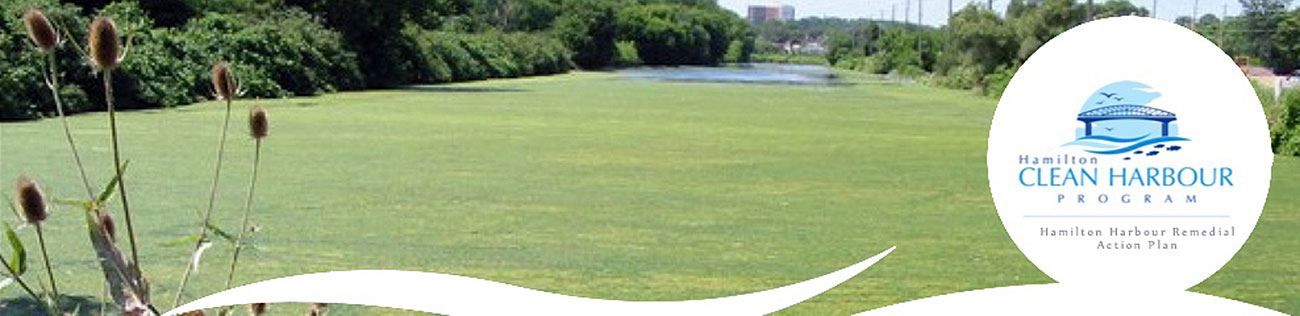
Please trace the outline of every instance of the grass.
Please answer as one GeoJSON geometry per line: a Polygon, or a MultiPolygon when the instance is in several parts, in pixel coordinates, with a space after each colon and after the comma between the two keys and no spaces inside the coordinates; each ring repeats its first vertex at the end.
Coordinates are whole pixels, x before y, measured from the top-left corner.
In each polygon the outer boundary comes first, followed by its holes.
{"type": "MultiPolygon", "coordinates": [[[[236,102],[237,114],[256,102],[267,105],[273,127],[264,147],[255,222],[263,228],[254,238],[259,249],[246,252],[236,284],[296,274],[347,269],[402,269],[467,275],[563,294],[622,300],[687,300],[747,293],[806,280],[850,265],[895,245],[899,249],[859,277],[779,315],[846,315],[910,300],[967,290],[1051,281],[1022,256],[1002,228],[988,192],[984,158],[988,126],[996,101],[964,92],[892,85],[841,87],[759,86],[660,83],[621,80],[603,72],[329,95],[324,97],[236,102]]],[[[143,266],[153,285],[155,302],[168,306],[192,245],[181,240],[192,233],[206,201],[214,138],[224,108],[216,102],[176,109],[127,113],[119,117],[143,266]]],[[[1293,235],[1300,227],[1300,159],[1277,157],[1270,200],[1259,225],[1244,249],[1220,273],[1193,289],[1295,314],[1300,312],[1300,239],[1293,235]]],[[[81,187],[56,120],[4,124],[0,181],[27,174],[43,182],[49,195],[76,198],[81,187]]],[[[98,273],[78,210],[58,208],[45,227],[61,291],[78,297],[99,295],[98,273]]],[[[69,118],[94,182],[110,179],[112,161],[102,113],[69,118]]],[[[233,163],[226,169],[214,219],[226,228],[237,227],[249,173],[245,164],[233,163]]],[[[226,243],[210,251],[188,292],[198,296],[220,290],[232,248],[226,243]]],[[[226,150],[231,162],[250,160],[254,143],[239,122],[226,150]]],[[[339,306],[332,315],[411,315],[415,313],[339,306]]],[[[306,306],[272,306],[271,315],[301,315],[306,306]]],[[[5,298],[22,299],[22,293],[12,286],[2,292],[5,298]]]]}

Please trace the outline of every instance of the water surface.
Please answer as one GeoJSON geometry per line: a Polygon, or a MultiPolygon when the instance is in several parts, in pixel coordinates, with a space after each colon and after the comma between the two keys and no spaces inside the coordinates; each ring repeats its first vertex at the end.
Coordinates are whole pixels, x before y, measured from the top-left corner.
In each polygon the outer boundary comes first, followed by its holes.
{"type": "Polygon", "coordinates": [[[755,64],[742,64],[719,67],[689,66],[669,67],[639,67],[620,70],[615,72],[636,80],[727,83],[750,84],[818,85],[831,85],[841,83],[833,71],[826,66],[809,64],[778,64],[759,63],[755,64]]]}

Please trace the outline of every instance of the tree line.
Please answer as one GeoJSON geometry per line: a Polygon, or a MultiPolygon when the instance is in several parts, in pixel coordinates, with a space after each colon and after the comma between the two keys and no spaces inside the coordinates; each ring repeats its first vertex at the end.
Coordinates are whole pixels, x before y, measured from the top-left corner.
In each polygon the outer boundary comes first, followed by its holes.
{"type": "MultiPolygon", "coordinates": [[[[747,61],[754,48],[755,33],[746,21],[710,0],[137,0],[16,0],[0,2],[0,12],[11,18],[0,24],[0,77],[0,120],[29,119],[47,115],[54,110],[38,65],[39,54],[31,50],[20,17],[30,8],[41,8],[60,29],[68,30],[68,41],[85,42],[84,28],[93,16],[114,17],[131,36],[134,58],[112,79],[122,108],[174,107],[213,97],[205,84],[209,66],[213,60],[231,60],[246,97],[279,97],[322,94],[335,91],[494,78],[502,78],[559,73],[575,68],[592,69],[640,64],[659,65],[709,65],[732,61],[747,61]]],[[[88,76],[89,64],[70,53],[56,58],[65,84],[61,94],[70,112],[101,110],[102,92],[93,76],[88,76]]]]}
{"type": "MultiPolygon", "coordinates": [[[[999,97],[1021,64],[1047,41],[1073,27],[1093,19],[1122,16],[1150,16],[1149,11],[1126,0],[1119,0],[1097,3],[1090,9],[1086,2],[1071,0],[1011,0],[1001,15],[987,6],[971,4],[953,13],[946,26],[936,27],[861,19],[856,20],[812,18],[795,21],[772,21],[757,25],[759,51],[767,50],[781,42],[799,38],[823,38],[828,46],[827,63],[840,68],[912,78],[924,84],[955,89],[970,89],[995,97],[999,97]]],[[[1287,10],[1291,0],[1239,0],[1242,10],[1241,15],[1229,17],[1206,14],[1198,17],[1184,16],[1173,21],[1204,36],[1241,62],[1283,75],[1294,74],[1300,67],[1300,9],[1287,10]]],[[[1274,147],[1281,154],[1300,155],[1300,92],[1288,92],[1279,100],[1273,100],[1271,88],[1259,87],[1271,125],[1274,147]]]]}

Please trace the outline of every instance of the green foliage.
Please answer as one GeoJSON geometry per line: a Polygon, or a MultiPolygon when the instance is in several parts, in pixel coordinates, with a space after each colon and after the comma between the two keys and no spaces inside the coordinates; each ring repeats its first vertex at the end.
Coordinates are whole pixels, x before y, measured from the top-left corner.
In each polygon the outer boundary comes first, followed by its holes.
{"type": "Polygon", "coordinates": [[[914,64],[904,64],[894,69],[890,74],[904,78],[915,79],[923,77],[927,75],[927,72],[919,66],[914,64]]]}
{"type": "Polygon", "coordinates": [[[941,76],[936,77],[937,85],[943,87],[953,89],[968,90],[978,87],[984,79],[981,71],[977,66],[969,65],[960,65],[949,69],[941,76]]]}
{"type": "Polygon", "coordinates": [[[610,66],[616,56],[617,24],[617,8],[614,1],[602,0],[569,0],[564,2],[564,14],[557,19],[552,30],[554,36],[564,42],[567,47],[574,52],[573,62],[578,66],[587,69],[598,69],[610,66]]]}
{"type": "MultiPolygon", "coordinates": [[[[740,21],[734,14],[726,12],[719,8],[668,4],[653,4],[649,5],[624,7],[618,14],[618,28],[621,39],[634,42],[641,58],[646,64],[657,65],[673,65],[688,64],[705,65],[718,64],[724,60],[733,39],[753,42],[753,36],[747,25],[740,21]]],[[[742,55],[749,55],[742,51],[742,55]]]]}
{"type": "Polygon", "coordinates": [[[1035,52],[1038,48],[1049,40],[1071,28],[1086,21],[1086,8],[1076,5],[1075,0],[1046,0],[1026,5],[1022,10],[1020,15],[1008,19],[1019,41],[1017,58],[1017,62],[1022,62],[1035,52]]]}
{"type": "Polygon", "coordinates": [[[504,78],[561,73],[571,68],[571,54],[560,40],[538,33],[510,33],[492,32],[476,34],[408,29],[407,33],[415,38],[428,68],[423,71],[422,77],[432,82],[439,82],[504,78]]]}
{"type": "MultiPolygon", "coordinates": [[[[69,28],[76,38],[86,26],[79,17],[80,9],[72,5],[61,5],[51,0],[0,1],[0,15],[7,17],[0,25],[0,70],[0,115],[0,120],[28,119],[54,113],[55,108],[50,89],[45,85],[45,78],[48,56],[38,51],[28,38],[21,16],[30,8],[41,8],[57,28],[69,28]]],[[[92,104],[84,87],[96,88],[98,81],[89,74],[90,69],[70,45],[65,45],[54,52],[59,71],[65,75],[60,78],[60,89],[66,112],[73,113],[90,109],[92,104]]]]}
{"type": "Polygon", "coordinates": [[[879,56],[878,60],[883,63],[884,68],[890,70],[895,70],[910,67],[915,67],[919,68],[922,62],[921,54],[917,49],[918,42],[916,37],[908,33],[901,29],[891,29],[884,32],[877,43],[879,52],[874,56],[879,56]]]}
{"type": "Polygon", "coordinates": [[[614,59],[612,62],[613,65],[623,67],[641,65],[643,62],[640,57],[635,44],[629,41],[621,41],[616,43],[616,54],[614,59]]]}
{"type": "Polygon", "coordinates": [[[827,64],[827,58],[822,55],[801,55],[779,54],[755,54],[751,56],[751,62],[762,63],[778,63],[801,64],[827,64]]]}
{"type": "Polygon", "coordinates": [[[851,58],[855,56],[865,56],[874,54],[879,50],[875,42],[882,36],[883,29],[876,24],[872,23],[870,24],[864,24],[854,28],[846,30],[835,28],[827,31],[827,49],[828,47],[827,60],[829,64],[836,65],[842,59],[851,58]]]}
{"type": "Polygon", "coordinates": [[[952,32],[949,58],[954,58],[957,64],[973,67],[977,78],[981,78],[1001,66],[1015,62],[1018,43],[1016,34],[1008,24],[993,12],[975,5],[970,5],[955,13],[950,21],[952,32]]]}
{"type": "Polygon", "coordinates": [[[211,67],[217,60],[231,61],[245,97],[281,97],[293,95],[311,95],[362,87],[362,80],[355,55],[344,48],[341,35],[324,27],[319,19],[294,8],[255,16],[241,14],[209,13],[191,21],[182,29],[153,29],[137,37],[136,47],[125,63],[121,72],[127,81],[123,89],[125,95],[148,105],[163,106],[189,103],[213,95],[208,85],[211,67]]]}
{"type": "MultiPolygon", "coordinates": [[[[212,97],[209,68],[219,59],[232,62],[244,97],[267,98],[316,94],[369,87],[389,87],[407,84],[512,77],[564,72],[576,65],[589,69],[642,63],[643,59],[655,64],[711,64],[748,61],[755,48],[755,32],[741,18],[709,1],[559,0],[405,0],[383,1],[349,0],[222,0],[72,1],[85,7],[48,0],[17,0],[0,3],[0,12],[15,18],[31,7],[45,8],[51,19],[71,32],[75,40],[83,40],[87,21],[96,15],[114,18],[125,32],[133,35],[133,48],[120,69],[113,73],[113,84],[119,108],[146,108],[182,105],[212,97]],[[634,43],[637,49],[618,48],[620,38],[634,43]]],[[[0,26],[0,90],[0,119],[29,119],[53,113],[53,101],[44,83],[44,58],[28,42],[20,19],[6,19],[0,26]]],[[[99,76],[71,49],[57,52],[62,98],[69,113],[103,108],[103,86],[99,76]]]]}
{"type": "Polygon", "coordinates": [[[1115,0],[1113,1],[1108,1],[1096,4],[1094,16],[1097,19],[1126,16],[1139,16],[1146,17],[1150,15],[1150,11],[1146,8],[1135,5],[1127,0],[1115,0]]]}
{"type": "Polygon", "coordinates": [[[1281,19],[1276,30],[1271,39],[1274,50],[1274,59],[1271,63],[1275,72],[1282,73],[1290,73],[1300,67],[1300,11],[1292,11],[1281,19]]]}
{"type": "Polygon", "coordinates": [[[1300,91],[1296,90],[1288,90],[1283,95],[1279,103],[1273,107],[1274,113],[1270,121],[1272,124],[1270,127],[1275,152],[1283,155],[1300,156],[1300,91]]]}
{"type": "Polygon", "coordinates": [[[1274,88],[1271,84],[1251,81],[1258,98],[1262,105],[1269,125],[1273,149],[1276,154],[1300,156],[1300,90],[1291,89],[1284,91],[1280,99],[1274,100],[1274,88]]]}
{"type": "Polygon", "coordinates": [[[1286,9],[1291,0],[1238,0],[1242,7],[1242,15],[1238,18],[1244,21],[1241,25],[1242,29],[1247,30],[1248,37],[1241,53],[1270,60],[1276,60],[1273,47],[1274,35],[1278,30],[1280,21],[1285,17],[1286,9]]]}
{"type": "Polygon", "coordinates": [[[367,87],[390,87],[414,82],[423,67],[417,62],[423,59],[414,39],[407,36],[402,31],[407,23],[414,23],[426,28],[432,28],[443,22],[442,17],[463,13],[470,6],[455,0],[392,0],[380,1],[358,0],[285,0],[287,4],[300,7],[308,12],[325,19],[326,24],[340,33],[349,50],[355,53],[367,87]]]}
{"type": "Polygon", "coordinates": [[[983,91],[985,95],[996,98],[1000,98],[1008,86],[1010,81],[1020,66],[1009,67],[1004,66],[989,74],[983,79],[984,87],[983,91]]]}
{"type": "Polygon", "coordinates": [[[27,271],[27,254],[23,243],[13,228],[7,223],[5,223],[5,236],[8,243],[9,243],[11,252],[7,259],[9,260],[7,269],[13,273],[10,277],[19,277],[27,271]]]}

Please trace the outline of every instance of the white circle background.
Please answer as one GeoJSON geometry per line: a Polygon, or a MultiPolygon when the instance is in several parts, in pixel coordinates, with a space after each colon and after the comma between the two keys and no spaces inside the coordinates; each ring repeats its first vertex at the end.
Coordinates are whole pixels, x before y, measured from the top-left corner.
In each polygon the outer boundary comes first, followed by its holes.
{"type": "Polygon", "coordinates": [[[1042,46],[1014,76],[999,104],[992,123],[987,157],[990,187],[997,210],[1012,240],[1037,267],[1061,284],[1104,288],[1109,290],[1186,289],[1208,278],[1232,258],[1249,236],[1260,216],[1268,191],[1273,158],[1265,115],[1252,87],[1234,62],[1210,41],[1182,27],[1155,19],[1129,17],[1105,19],[1085,24],[1064,33],[1042,46]],[[1074,118],[1090,95],[1107,84],[1125,80],[1145,83],[1163,95],[1148,105],[1177,113],[1180,136],[1191,139],[1182,151],[1150,159],[1122,160],[1116,156],[1097,156],[1062,144],[1074,140],[1076,128],[1083,125],[1074,118]],[[1040,228],[1066,229],[1077,226],[1086,228],[1135,227],[1146,229],[1236,227],[1236,236],[1224,238],[1156,238],[1179,244],[1178,250],[1097,250],[1098,240],[1137,242],[1146,248],[1149,238],[1048,238],[1040,236],[1040,228]],[[1025,187],[1019,183],[1020,155],[1042,156],[1066,154],[1101,158],[1099,181],[1104,185],[1093,187],[1025,187]],[[1166,167],[1231,167],[1234,186],[1205,188],[1165,187],[1106,187],[1109,167],[1166,167]],[[1224,218],[1045,218],[1028,216],[1067,214],[1094,215],[1156,215],[1228,216],[1224,218]],[[1122,193],[1172,195],[1180,202],[1172,204],[1116,203],[1122,193]],[[1110,194],[1111,204],[1057,203],[1057,193],[1096,195],[1110,194]],[[1197,204],[1182,204],[1185,194],[1197,194],[1197,204]]]}

